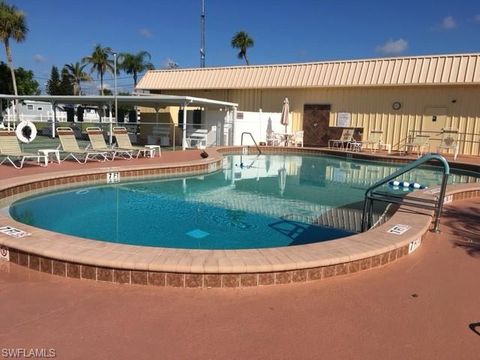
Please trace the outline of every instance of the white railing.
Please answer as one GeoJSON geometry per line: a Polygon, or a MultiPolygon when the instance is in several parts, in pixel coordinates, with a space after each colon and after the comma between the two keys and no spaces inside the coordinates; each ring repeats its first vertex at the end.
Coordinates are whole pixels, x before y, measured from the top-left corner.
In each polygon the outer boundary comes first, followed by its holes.
{"type": "MultiPolygon", "coordinates": [[[[23,114],[21,113],[17,116],[11,112],[7,112],[3,115],[4,123],[16,124],[15,123],[20,121],[43,122],[53,122],[55,118],[53,111],[49,111],[45,114],[23,114]]],[[[83,116],[83,122],[94,123],[100,122],[100,116],[96,113],[89,113],[85,112],[83,116]]],[[[61,111],[56,111],[56,122],[67,122],[67,112],[61,111]]],[[[110,122],[110,117],[104,117],[101,122],[110,122]]],[[[75,114],[74,118],[74,122],[79,122],[77,117],[75,114]]],[[[114,123],[116,118],[113,118],[114,123]]]]}

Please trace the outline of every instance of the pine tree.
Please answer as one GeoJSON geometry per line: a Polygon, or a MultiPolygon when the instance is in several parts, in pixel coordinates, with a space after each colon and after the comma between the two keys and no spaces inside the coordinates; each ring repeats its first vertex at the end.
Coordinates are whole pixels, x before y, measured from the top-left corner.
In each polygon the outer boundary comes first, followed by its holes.
{"type": "Polygon", "coordinates": [[[60,95],[60,77],[58,69],[56,66],[52,66],[51,74],[50,78],[47,83],[46,88],[46,90],[47,94],[52,95],[60,95]]]}
{"type": "Polygon", "coordinates": [[[70,75],[68,69],[65,67],[63,67],[61,73],[61,80],[59,86],[59,95],[74,95],[74,87],[73,80],[70,75]]]}

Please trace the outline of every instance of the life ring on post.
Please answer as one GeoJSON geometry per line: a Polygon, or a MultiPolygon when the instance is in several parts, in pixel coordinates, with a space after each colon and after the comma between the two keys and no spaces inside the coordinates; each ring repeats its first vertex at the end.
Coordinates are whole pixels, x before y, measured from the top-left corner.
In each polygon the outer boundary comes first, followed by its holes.
{"type": "Polygon", "coordinates": [[[15,132],[18,139],[19,140],[23,143],[29,143],[33,141],[36,137],[37,135],[37,130],[34,124],[30,121],[21,121],[16,128],[15,132]]]}

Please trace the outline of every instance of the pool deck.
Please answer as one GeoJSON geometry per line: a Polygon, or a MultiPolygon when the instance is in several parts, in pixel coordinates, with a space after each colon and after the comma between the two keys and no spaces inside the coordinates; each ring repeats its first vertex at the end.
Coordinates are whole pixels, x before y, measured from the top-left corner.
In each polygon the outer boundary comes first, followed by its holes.
{"type": "Polygon", "coordinates": [[[279,286],[227,289],[186,289],[131,286],[101,282],[81,281],[49,275],[10,263],[0,263],[0,310],[3,316],[0,331],[0,349],[25,348],[54,348],[58,359],[238,359],[375,359],[469,360],[478,358],[480,346],[479,280],[480,276],[480,199],[458,201],[446,207],[439,234],[428,233],[422,246],[412,254],[403,258],[392,266],[317,282],[279,286]]]}
{"type": "MultiPolygon", "coordinates": [[[[154,248],[101,242],[63,235],[17,223],[6,214],[0,214],[0,223],[13,226],[28,232],[32,235],[19,239],[0,234],[0,243],[10,249],[10,261],[40,271],[66,277],[123,283],[179,287],[244,287],[302,282],[340,276],[382,266],[399,259],[412,252],[421,242],[430,226],[431,212],[402,206],[388,222],[367,232],[334,241],[282,248],[219,251],[154,248]],[[387,230],[396,224],[408,224],[411,228],[402,235],[389,234],[387,230]]],[[[122,160],[106,163],[93,162],[85,165],[74,163],[51,164],[46,168],[31,166],[18,170],[5,166],[0,166],[0,188],[3,197],[11,201],[19,197],[43,191],[47,188],[67,188],[80,183],[105,183],[105,172],[120,172],[128,177],[141,178],[157,175],[172,176],[187,174],[193,175],[218,170],[222,156],[212,149],[209,158],[202,159],[198,150],[182,152],[164,152],[161,158],[132,160],[122,160]],[[10,172],[9,176],[2,177],[3,172],[10,172]]],[[[453,185],[448,193],[451,200],[480,196],[480,184],[453,185]]],[[[458,162],[466,166],[478,168],[470,159],[460,158],[458,162]]],[[[274,151],[310,151],[309,149],[269,148],[274,151]]],[[[430,199],[434,197],[434,193],[430,190],[415,195],[430,199]]],[[[383,154],[353,153],[352,156],[377,157],[383,154]]],[[[391,161],[405,161],[405,157],[390,156],[391,161]]]]}

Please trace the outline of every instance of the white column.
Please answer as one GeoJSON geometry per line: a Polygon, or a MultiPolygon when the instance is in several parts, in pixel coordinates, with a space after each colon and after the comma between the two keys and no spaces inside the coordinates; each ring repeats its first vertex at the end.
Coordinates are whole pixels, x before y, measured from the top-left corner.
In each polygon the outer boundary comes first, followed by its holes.
{"type": "Polygon", "coordinates": [[[186,150],[186,142],[187,124],[187,104],[185,101],[183,108],[183,125],[182,144],[182,150],[186,150]]]}
{"type": "Polygon", "coordinates": [[[231,134],[229,134],[229,143],[228,145],[232,146],[236,144],[234,144],[235,128],[235,121],[237,117],[237,107],[233,107],[231,113],[231,134]]]}
{"type": "Polygon", "coordinates": [[[56,103],[54,102],[52,102],[53,113],[52,130],[52,138],[55,138],[55,133],[56,129],[55,128],[55,124],[57,120],[56,111],[56,103]]]}
{"type": "Polygon", "coordinates": [[[112,105],[113,104],[109,103],[109,120],[110,124],[109,129],[109,145],[111,146],[113,141],[112,137],[113,129],[113,124],[112,109],[112,105]]]}
{"type": "Polygon", "coordinates": [[[115,105],[114,103],[115,109],[115,116],[116,122],[118,125],[118,111],[117,92],[117,53],[115,52],[113,53],[114,59],[114,91],[115,105]]]}

